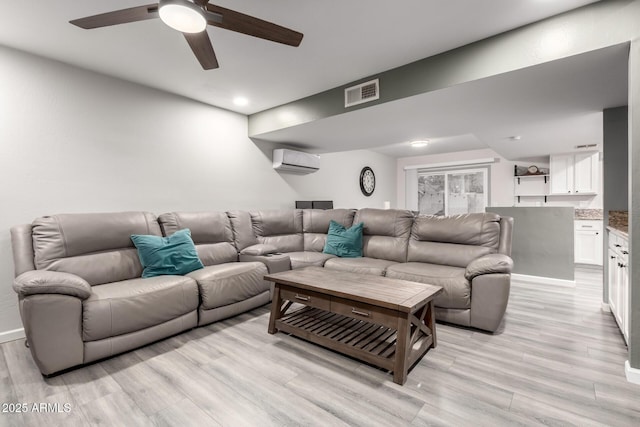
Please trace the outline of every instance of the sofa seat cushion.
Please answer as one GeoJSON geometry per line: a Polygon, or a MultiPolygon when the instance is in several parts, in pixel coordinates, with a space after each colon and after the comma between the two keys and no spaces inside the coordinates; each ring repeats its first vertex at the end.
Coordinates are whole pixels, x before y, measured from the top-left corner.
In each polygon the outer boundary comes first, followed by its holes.
{"type": "Polygon", "coordinates": [[[434,300],[435,306],[445,308],[465,309],[471,307],[471,288],[470,283],[465,277],[465,268],[434,264],[410,262],[393,265],[387,269],[387,277],[443,286],[443,292],[434,300]]]}
{"type": "Polygon", "coordinates": [[[136,331],[163,323],[181,316],[197,309],[199,301],[197,284],[194,280],[183,276],[159,276],[150,278],[139,278],[93,286],[91,296],[83,302],[83,341],[94,341],[136,331]]]}
{"type": "Polygon", "coordinates": [[[336,258],[328,260],[325,264],[325,268],[329,268],[334,270],[345,271],[363,274],[369,274],[373,275],[384,276],[388,267],[398,263],[397,262],[380,259],[365,257],[361,257],[359,258],[336,258]]]}
{"type": "Polygon", "coordinates": [[[270,283],[263,280],[263,276],[267,274],[267,267],[262,262],[235,262],[209,266],[188,274],[187,277],[194,279],[197,283],[202,303],[200,308],[208,310],[242,301],[262,293],[270,289],[270,283]]]}
{"type": "Polygon", "coordinates": [[[330,254],[326,254],[321,252],[305,251],[298,252],[289,252],[284,254],[290,257],[291,263],[291,268],[294,269],[303,268],[309,266],[324,266],[325,262],[330,259],[335,258],[335,256],[330,254]]]}

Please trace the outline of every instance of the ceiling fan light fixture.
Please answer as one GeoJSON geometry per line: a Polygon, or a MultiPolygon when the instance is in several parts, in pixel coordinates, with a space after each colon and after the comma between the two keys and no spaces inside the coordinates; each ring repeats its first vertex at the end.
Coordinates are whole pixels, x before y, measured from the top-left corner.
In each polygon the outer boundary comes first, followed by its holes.
{"type": "Polygon", "coordinates": [[[160,0],[159,5],[159,16],[164,23],[175,30],[185,33],[198,33],[204,31],[207,25],[207,21],[203,15],[203,10],[195,4],[187,0],[160,0]]]}

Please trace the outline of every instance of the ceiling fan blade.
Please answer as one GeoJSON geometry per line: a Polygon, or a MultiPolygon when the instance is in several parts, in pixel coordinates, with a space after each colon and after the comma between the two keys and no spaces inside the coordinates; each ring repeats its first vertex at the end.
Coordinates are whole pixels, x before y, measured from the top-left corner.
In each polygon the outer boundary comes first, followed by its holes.
{"type": "Polygon", "coordinates": [[[206,30],[199,33],[183,33],[184,36],[203,69],[207,70],[211,69],[215,69],[219,67],[219,65],[208,34],[206,30]]]}
{"type": "Polygon", "coordinates": [[[208,24],[221,28],[272,41],[296,47],[301,43],[303,37],[302,33],[244,14],[212,4],[206,4],[206,10],[215,14],[222,16],[222,23],[218,19],[214,19],[207,17],[208,24]]]}
{"type": "Polygon", "coordinates": [[[126,23],[139,21],[156,18],[158,17],[158,3],[154,3],[144,6],[139,6],[105,13],[73,20],[70,23],[84,29],[90,29],[121,24],[126,23]]]}

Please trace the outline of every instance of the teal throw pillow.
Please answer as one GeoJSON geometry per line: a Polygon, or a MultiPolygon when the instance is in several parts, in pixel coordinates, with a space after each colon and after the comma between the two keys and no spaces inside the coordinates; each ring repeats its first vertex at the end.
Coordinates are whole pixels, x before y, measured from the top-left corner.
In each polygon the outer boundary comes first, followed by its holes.
{"type": "Polygon", "coordinates": [[[364,225],[362,222],[354,225],[351,228],[347,229],[342,225],[332,220],[331,219],[325,246],[324,245],[323,253],[349,258],[362,257],[363,235],[363,229],[364,225]]]}
{"type": "Polygon", "coordinates": [[[199,258],[189,229],[182,229],[167,237],[163,237],[150,235],[131,235],[131,239],[138,250],[138,255],[141,263],[144,269],[142,275],[145,278],[163,275],[184,275],[195,270],[203,268],[204,266],[199,258]]]}

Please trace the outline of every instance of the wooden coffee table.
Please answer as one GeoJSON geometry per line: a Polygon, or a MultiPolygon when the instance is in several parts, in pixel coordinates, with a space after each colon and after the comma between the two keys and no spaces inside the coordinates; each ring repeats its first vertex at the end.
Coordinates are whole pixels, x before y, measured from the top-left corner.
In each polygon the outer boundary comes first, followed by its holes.
{"type": "Polygon", "coordinates": [[[408,370],[431,348],[436,346],[435,311],[433,300],[443,289],[439,286],[377,276],[338,271],[316,267],[306,268],[267,275],[263,279],[275,283],[268,333],[273,334],[282,331],[342,353],[376,366],[394,372],[394,381],[402,386],[406,381],[408,370]],[[294,302],[304,306],[292,306],[294,302]]]}

